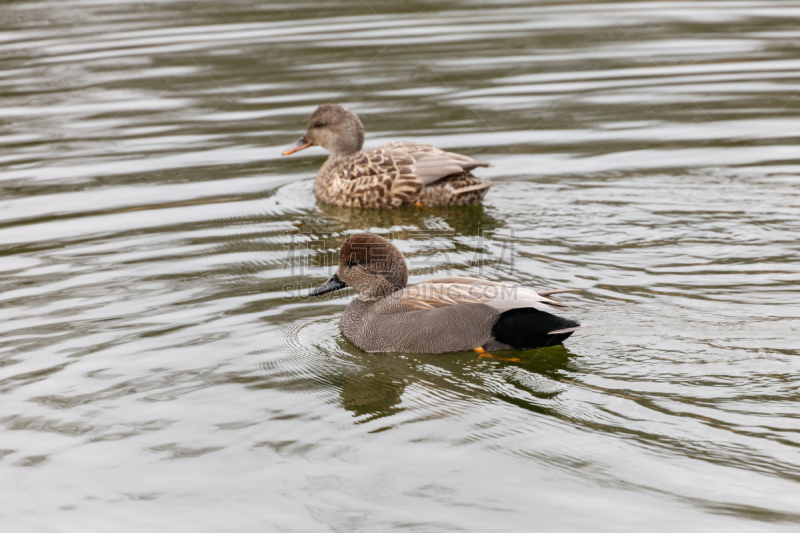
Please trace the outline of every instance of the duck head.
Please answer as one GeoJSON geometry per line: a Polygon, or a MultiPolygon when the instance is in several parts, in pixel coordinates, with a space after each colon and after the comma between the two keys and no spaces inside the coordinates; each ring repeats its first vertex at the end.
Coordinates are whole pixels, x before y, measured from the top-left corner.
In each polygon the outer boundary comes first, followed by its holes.
{"type": "Polygon", "coordinates": [[[317,145],[321,146],[333,154],[342,155],[348,155],[360,151],[364,141],[364,127],[357,115],[351,111],[338,104],[323,104],[318,107],[310,117],[306,133],[291,147],[283,152],[282,155],[289,155],[309,147],[317,145]]]}
{"type": "Polygon", "coordinates": [[[357,288],[361,298],[367,300],[377,300],[406,287],[408,276],[408,271],[404,257],[400,251],[387,240],[377,235],[362,233],[348,236],[340,249],[337,273],[322,285],[310,291],[309,295],[316,296],[348,287],[357,288]]]}

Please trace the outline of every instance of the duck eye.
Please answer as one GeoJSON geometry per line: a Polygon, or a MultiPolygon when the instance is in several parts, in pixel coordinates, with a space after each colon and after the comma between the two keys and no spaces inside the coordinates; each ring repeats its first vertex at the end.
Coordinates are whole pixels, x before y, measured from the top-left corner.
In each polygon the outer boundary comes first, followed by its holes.
{"type": "Polygon", "coordinates": [[[326,125],[322,122],[317,122],[314,124],[314,128],[321,128],[325,126],[326,125]]]}
{"type": "Polygon", "coordinates": [[[348,262],[348,267],[352,267],[358,264],[358,262],[354,259],[353,259],[348,262]]]}

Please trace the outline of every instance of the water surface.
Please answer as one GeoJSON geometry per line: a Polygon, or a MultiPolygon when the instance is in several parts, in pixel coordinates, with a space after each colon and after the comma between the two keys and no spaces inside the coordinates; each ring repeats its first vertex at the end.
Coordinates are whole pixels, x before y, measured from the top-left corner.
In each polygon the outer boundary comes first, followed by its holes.
{"type": "Polygon", "coordinates": [[[796,531],[800,520],[800,377],[800,242],[800,108],[799,3],[791,1],[573,2],[346,1],[274,3],[206,0],[162,2],[65,1],[8,3],[0,8],[0,144],[0,347],[2,519],[3,531],[343,531],[796,531]],[[542,288],[577,287],[568,315],[590,325],[562,347],[506,354],[523,360],[514,365],[465,355],[366,355],[343,338],[336,325],[348,298],[305,300],[291,295],[324,280],[346,233],[366,229],[390,237],[409,258],[415,282],[445,271],[542,288]],[[282,159],[279,151],[297,138],[314,106],[329,101],[345,103],[362,116],[369,146],[400,139],[418,140],[494,162],[479,174],[498,181],[482,207],[353,211],[316,202],[312,178],[326,155],[318,148],[282,159]]]}

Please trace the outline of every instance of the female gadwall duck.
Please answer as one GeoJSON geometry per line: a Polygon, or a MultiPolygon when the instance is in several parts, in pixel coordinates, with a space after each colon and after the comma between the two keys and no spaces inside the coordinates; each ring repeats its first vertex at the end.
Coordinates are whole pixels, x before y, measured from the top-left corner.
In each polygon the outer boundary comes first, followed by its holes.
{"type": "Polygon", "coordinates": [[[364,139],[364,127],[356,114],[337,104],[325,104],[318,107],[309,120],[306,133],[290,148],[281,155],[288,155],[318,144],[328,150],[330,155],[317,174],[314,190],[316,195],[325,202],[348,207],[391,208],[414,204],[427,207],[467,205],[481,201],[492,184],[471,174],[470,170],[491,164],[423,144],[410,142],[393,142],[368,150],[362,150],[364,139]]]}
{"type": "Polygon", "coordinates": [[[387,240],[374,234],[356,234],[348,237],[340,249],[338,272],[325,283],[308,292],[313,296],[350,287],[358,288],[359,294],[347,307],[340,320],[340,327],[345,336],[358,347],[369,352],[437,353],[473,350],[489,357],[488,350],[541,348],[560,344],[581,326],[577,322],[551,314],[550,309],[568,306],[550,295],[572,289],[539,291],[470,277],[443,277],[407,286],[408,271],[403,254],[387,240]]]}

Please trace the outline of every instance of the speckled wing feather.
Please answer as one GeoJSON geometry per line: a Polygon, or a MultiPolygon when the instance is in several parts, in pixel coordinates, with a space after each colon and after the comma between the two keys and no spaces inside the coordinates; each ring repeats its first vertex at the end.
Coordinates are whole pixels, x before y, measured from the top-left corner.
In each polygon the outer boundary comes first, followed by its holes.
{"type": "Polygon", "coordinates": [[[448,205],[461,205],[481,200],[491,183],[470,175],[469,170],[476,167],[490,165],[462,155],[444,151],[428,145],[408,142],[393,142],[326,163],[320,171],[324,178],[315,185],[315,191],[324,201],[344,206],[373,207],[398,207],[421,201],[425,206],[448,205]]]}
{"type": "Polygon", "coordinates": [[[359,152],[336,162],[330,170],[330,175],[325,190],[317,190],[317,194],[324,200],[339,205],[365,207],[397,207],[414,203],[421,193],[423,185],[414,172],[414,161],[406,152],[388,149],[382,146],[374,149],[359,152]]]}

